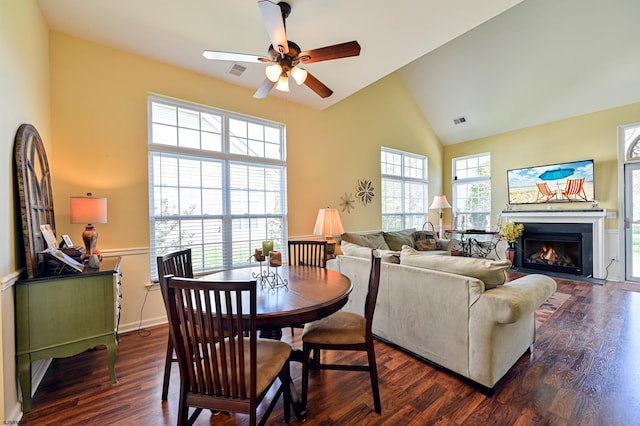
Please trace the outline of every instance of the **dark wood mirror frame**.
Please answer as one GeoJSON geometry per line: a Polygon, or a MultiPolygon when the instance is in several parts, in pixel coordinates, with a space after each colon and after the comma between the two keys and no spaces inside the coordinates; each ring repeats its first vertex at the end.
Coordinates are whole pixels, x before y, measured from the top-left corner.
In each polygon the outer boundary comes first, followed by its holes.
{"type": "Polygon", "coordinates": [[[42,275],[46,265],[41,252],[47,248],[47,244],[42,234],[40,225],[49,224],[55,236],[55,222],[50,170],[44,145],[38,132],[31,124],[22,124],[17,131],[14,144],[14,155],[22,223],[22,231],[25,251],[27,275],[29,279],[42,275]]]}

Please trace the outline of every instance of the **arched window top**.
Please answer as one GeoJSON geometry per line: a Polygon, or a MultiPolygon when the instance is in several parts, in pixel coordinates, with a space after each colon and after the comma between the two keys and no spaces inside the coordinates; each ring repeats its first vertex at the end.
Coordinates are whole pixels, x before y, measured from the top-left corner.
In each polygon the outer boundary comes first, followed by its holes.
{"type": "Polygon", "coordinates": [[[632,141],[629,146],[626,153],[626,159],[627,161],[636,160],[640,160],[640,135],[637,135],[632,141]]]}

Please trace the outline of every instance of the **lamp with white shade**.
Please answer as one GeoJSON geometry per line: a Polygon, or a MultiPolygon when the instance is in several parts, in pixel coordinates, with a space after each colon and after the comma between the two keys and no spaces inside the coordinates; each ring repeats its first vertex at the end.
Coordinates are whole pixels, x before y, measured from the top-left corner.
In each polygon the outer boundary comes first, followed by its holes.
{"type": "Polygon", "coordinates": [[[332,238],[336,235],[340,235],[345,232],[337,209],[326,208],[319,210],[313,233],[315,235],[325,236],[327,243],[327,253],[331,255],[335,253],[335,240],[332,238]]]}
{"type": "Polygon", "coordinates": [[[441,195],[439,196],[435,196],[431,205],[429,208],[431,210],[438,209],[439,217],[439,234],[440,238],[443,238],[443,209],[452,209],[451,205],[447,201],[446,195],[441,195]]]}
{"type": "Polygon", "coordinates": [[[100,223],[107,223],[107,199],[103,197],[93,197],[91,192],[84,196],[78,196],[70,197],[70,223],[75,224],[82,223],[86,224],[82,237],[85,244],[85,252],[82,258],[89,258],[96,248],[98,233],[93,224],[100,223]]]}

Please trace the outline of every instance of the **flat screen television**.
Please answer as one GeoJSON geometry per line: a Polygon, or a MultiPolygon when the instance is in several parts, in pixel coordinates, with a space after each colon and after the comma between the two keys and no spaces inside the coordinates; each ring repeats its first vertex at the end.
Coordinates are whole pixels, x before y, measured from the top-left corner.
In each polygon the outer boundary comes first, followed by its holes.
{"type": "Polygon", "coordinates": [[[509,204],[535,204],[554,203],[591,202],[595,201],[594,176],[594,160],[577,161],[517,169],[507,170],[508,186],[508,196],[509,204]]]}

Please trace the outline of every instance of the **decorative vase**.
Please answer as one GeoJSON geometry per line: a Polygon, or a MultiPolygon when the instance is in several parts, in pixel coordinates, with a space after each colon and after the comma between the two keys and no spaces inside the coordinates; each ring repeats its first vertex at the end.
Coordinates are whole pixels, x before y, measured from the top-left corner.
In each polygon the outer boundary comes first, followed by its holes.
{"type": "Polygon", "coordinates": [[[514,263],[515,253],[516,252],[515,248],[510,247],[505,250],[505,254],[506,258],[511,263],[512,267],[514,263]]]}

